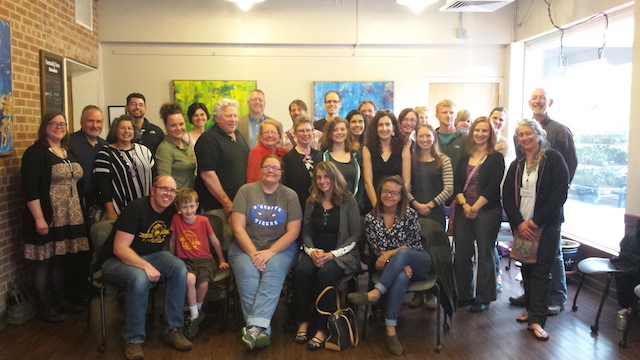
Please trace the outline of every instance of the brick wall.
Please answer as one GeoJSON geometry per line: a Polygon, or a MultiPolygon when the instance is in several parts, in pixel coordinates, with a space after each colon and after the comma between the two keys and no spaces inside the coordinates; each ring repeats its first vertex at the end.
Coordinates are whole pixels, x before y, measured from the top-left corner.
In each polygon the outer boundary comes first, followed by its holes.
{"type": "Polygon", "coordinates": [[[97,0],[93,0],[93,31],[75,23],[75,0],[0,0],[0,19],[10,22],[11,30],[13,90],[13,143],[14,151],[7,156],[0,156],[0,316],[0,326],[5,322],[7,291],[12,280],[29,283],[30,266],[22,257],[21,249],[22,237],[22,215],[26,206],[22,198],[20,183],[20,161],[25,149],[32,144],[36,138],[40,119],[40,89],[39,50],[43,49],[57,55],[72,59],[96,68],[98,64],[98,47],[97,0]]]}

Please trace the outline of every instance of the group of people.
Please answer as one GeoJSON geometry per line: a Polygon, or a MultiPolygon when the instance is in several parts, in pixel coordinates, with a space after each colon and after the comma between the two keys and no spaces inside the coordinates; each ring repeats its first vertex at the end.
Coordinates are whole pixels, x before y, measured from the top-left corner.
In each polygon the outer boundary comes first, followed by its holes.
{"type": "MultiPolygon", "coordinates": [[[[324,96],[327,117],[313,123],[302,100],[294,100],[288,107],[294,126],[284,133],[281,123],[265,115],[265,93],[256,89],[249,94],[247,115],[238,119],[238,101],[223,98],[213,106],[214,126],[204,130],[210,115],[204,103],[193,103],[186,113],[194,128],[187,133],[182,106],[170,103],[159,109],[166,131],[147,121],[144,95],[135,92],[127,98],[127,113],[112,121],[106,142],[99,137],[104,121],[100,109],[90,105],[83,110],[80,130],[69,136],[63,114],[47,114],[42,118],[38,141],[23,155],[23,186],[28,206],[25,224],[25,258],[35,260],[34,281],[41,307],[40,316],[48,321],[63,321],[64,313],[78,310],[64,298],[64,255],[90,250],[84,222],[115,220],[108,250],[111,256],[102,266],[104,278],[125,288],[125,337],[127,358],[143,358],[144,312],[150,283],[167,283],[163,340],[179,350],[188,350],[204,315],[200,307],[217,266],[233,269],[246,325],[241,340],[251,349],[270,345],[272,319],[286,275],[293,269],[297,331],[295,341],[315,350],[324,347],[327,319],[314,311],[315,298],[323,289],[359,272],[363,243],[370,243],[371,264],[383,274],[370,292],[348,294],[353,304],[371,304],[387,293],[385,320],[389,350],[394,354],[403,354],[395,329],[403,295],[410,279],[419,280],[428,274],[431,261],[420,240],[419,218],[432,219],[445,230],[448,205],[455,246],[455,271],[460,303],[475,312],[486,311],[497,296],[499,273],[495,244],[504,208],[512,227],[528,238],[541,233],[538,263],[523,267],[526,312],[519,316],[541,340],[549,338],[543,328],[549,299],[553,303],[554,285],[549,294],[549,279],[558,257],[563,204],[577,163],[570,130],[547,117],[547,109],[552,103],[543,89],[535,89],[529,104],[536,120],[523,120],[516,128],[513,147],[500,133],[508,113],[500,107],[470,123],[468,133],[455,127],[455,103],[445,99],[436,106],[437,129],[428,124],[427,108],[403,109],[397,118],[391,111],[378,111],[370,100],[340,119],[341,95],[333,90],[324,96]],[[224,225],[219,240],[206,219],[195,213],[219,217],[224,225]],[[505,182],[505,156],[513,152],[519,156],[508,168],[505,182]],[[209,242],[217,255],[218,265],[199,260],[212,257],[209,242]],[[186,322],[182,313],[185,296],[190,310],[186,322]],[[477,246],[477,273],[474,277],[474,242],[477,246]],[[163,249],[165,244],[187,264],[163,249]],[[49,287],[53,288],[54,299],[49,299],[49,287]]],[[[336,307],[332,300],[323,298],[322,309],[336,307]]],[[[420,306],[425,294],[419,294],[411,301],[420,306]]]]}

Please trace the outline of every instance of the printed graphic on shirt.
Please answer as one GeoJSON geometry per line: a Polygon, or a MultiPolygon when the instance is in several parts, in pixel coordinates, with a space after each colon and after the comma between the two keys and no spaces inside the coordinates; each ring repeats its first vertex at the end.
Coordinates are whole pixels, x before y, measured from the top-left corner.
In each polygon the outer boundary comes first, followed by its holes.
{"type": "Polygon", "coordinates": [[[190,230],[185,229],[184,233],[182,235],[179,239],[179,241],[181,245],[183,250],[187,251],[191,251],[198,250],[199,246],[201,245],[201,241],[198,240],[196,233],[190,230]]]}
{"type": "Polygon", "coordinates": [[[276,205],[265,205],[257,204],[252,207],[249,212],[249,218],[254,224],[262,226],[276,226],[282,223],[286,218],[286,214],[284,210],[280,207],[276,205]]]}
{"type": "Polygon", "coordinates": [[[141,242],[160,244],[164,242],[166,238],[170,233],[169,229],[166,225],[164,221],[160,220],[156,220],[151,224],[146,232],[140,232],[139,237],[141,242]]]}

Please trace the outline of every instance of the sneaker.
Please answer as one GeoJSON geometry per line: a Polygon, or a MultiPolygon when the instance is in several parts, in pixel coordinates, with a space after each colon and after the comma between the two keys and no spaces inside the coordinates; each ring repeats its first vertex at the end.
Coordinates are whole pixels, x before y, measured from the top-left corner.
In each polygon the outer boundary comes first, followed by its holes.
{"type": "Polygon", "coordinates": [[[436,310],[437,308],[437,298],[435,295],[431,294],[429,295],[427,295],[427,300],[425,304],[425,308],[431,310],[436,310]]]}
{"type": "Polygon", "coordinates": [[[408,306],[411,308],[417,308],[421,306],[424,302],[424,296],[423,292],[415,292],[413,298],[409,301],[408,306]]]}
{"type": "Polygon", "coordinates": [[[270,338],[269,333],[268,335],[265,328],[264,330],[260,330],[260,331],[257,337],[255,345],[256,348],[261,348],[268,347],[270,344],[270,338]]]}
{"type": "Polygon", "coordinates": [[[560,314],[560,312],[564,311],[564,306],[562,305],[549,305],[548,308],[548,316],[555,316],[560,314]]]}
{"type": "Polygon", "coordinates": [[[257,339],[260,333],[260,330],[255,326],[251,326],[243,328],[242,333],[243,333],[242,340],[249,349],[254,349],[256,346],[257,339]]]}
{"type": "Polygon", "coordinates": [[[200,311],[198,317],[194,319],[190,317],[187,318],[183,332],[184,336],[188,339],[191,340],[198,334],[199,328],[200,323],[204,320],[206,314],[202,311],[200,311]]]}
{"type": "Polygon", "coordinates": [[[509,300],[510,304],[517,306],[526,306],[525,297],[526,296],[522,295],[518,297],[509,297],[509,300]]]}
{"type": "Polygon", "coordinates": [[[144,355],[143,350],[141,344],[133,343],[126,343],[125,348],[125,353],[126,359],[131,360],[140,360],[144,358],[144,355]]]}
{"type": "Polygon", "coordinates": [[[192,349],[192,344],[183,334],[179,329],[175,328],[165,334],[161,334],[161,340],[166,343],[172,346],[179,351],[184,351],[192,349]]]}

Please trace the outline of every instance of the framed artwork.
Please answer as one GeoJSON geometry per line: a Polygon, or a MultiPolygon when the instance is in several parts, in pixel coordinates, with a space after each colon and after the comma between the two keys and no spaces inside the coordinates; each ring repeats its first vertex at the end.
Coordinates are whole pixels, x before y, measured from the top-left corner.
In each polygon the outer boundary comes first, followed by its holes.
{"type": "Polygon", "coordinates": [[[12,75],[11,48],[10,22],[0,19],[0,114],[1,118],[0,129],[0,155],[7,154],[13,150],[13,140],[12,136],[13,120],[12,75]]]}
{"type": "Polygon", "coordinates": [[[54,111],[58,111],[65,114],[65,78],[63,72],[63,59],[64,58],[40,49],[40,66],[41,96],[41,110],[42,114],[54,111]]]}
{"type": "Polygon", "coordinates": [[[187,131],[193,129],[193,125],[189,121],[187,114],[188,107],[195,102],[200,102],[205,104],[211,116],[205,126],[206,130],[214,124],[213,114],[215,103],[224,98],[236,99],[239,103],[238,114],[239,118],[249,113],[247,102],[250,92],[257,88],[257,81],[231,80],[173,80],[172,84],[173,98],[175,102],[181,104],[183,109],[185,121],[187,124],[187,131]]]}
{"type": "Polygon", "coordinates": [[[126,114],[126,110],[125,106],[108,106],[108,119],[109,129],[111,125],[114,119],[115,119],[122,115],[126,114]]]}
{"type": "Polygon", "coordinates": [[[366,82],[326,82],[316,81],[313,86],[314,88],[314,120],[320,120],[326,116],[326,112],[324,108],[324,97],[327,92],[332,91],[337,91],[341,96],[342,105],[338,115],[343,118],[352,110],[356,110],[363,100],[372,100],[378,110],[393,110],[394,98],[394,81],[366,82]]]}

